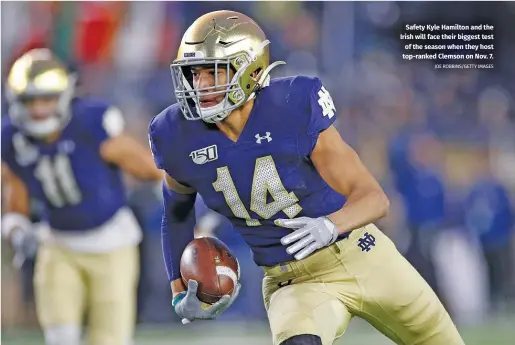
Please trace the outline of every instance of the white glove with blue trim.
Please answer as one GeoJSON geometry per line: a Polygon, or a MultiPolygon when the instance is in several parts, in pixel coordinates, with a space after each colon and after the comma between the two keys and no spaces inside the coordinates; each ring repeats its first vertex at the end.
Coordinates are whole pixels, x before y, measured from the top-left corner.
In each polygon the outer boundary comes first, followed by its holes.
{"type": "Polygon", "coordinates": [[[172,304],[177,315],[182,319],[182,323],[185,324],[189,323],[197,319],[205,320],[214,319],[231,306],[231,305],[238,296],[241,287],[240,283],[237,283],[233,290],[232,294],[223,296],[219,301],[211,305],[201,302],[197,296],[198,282],[194,280],[189,280],[187,291],[182,292],[175,296],[172,302],[172,304]]]}
{"type": "Polygon", "coordinates": [[[288,254],[297,253],[293,256],[298,260],[302,260],[317,250],[330,245],[335,242],[339,234],[339,232],[335,224],[327,217],[310,218],[308,217],[299,217],[301,218],[287,219],[277,219],[274,223],[279,226],[296,230],[282,238],[281,243],[286,246],[291,245],[286,249],[288,254]]]}

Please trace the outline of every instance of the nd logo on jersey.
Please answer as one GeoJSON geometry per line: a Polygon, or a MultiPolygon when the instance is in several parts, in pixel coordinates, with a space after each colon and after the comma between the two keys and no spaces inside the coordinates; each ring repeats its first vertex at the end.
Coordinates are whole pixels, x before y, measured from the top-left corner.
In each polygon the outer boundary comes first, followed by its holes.
{"type": "Polygon", "coordinates": [[[330,93],[322,86],[319,92],[318,91],[319,98],[318,103],[321,107],[322,108],[323,116],[327,116],[330,120],[335,114],[336,109],[330,93]]]}

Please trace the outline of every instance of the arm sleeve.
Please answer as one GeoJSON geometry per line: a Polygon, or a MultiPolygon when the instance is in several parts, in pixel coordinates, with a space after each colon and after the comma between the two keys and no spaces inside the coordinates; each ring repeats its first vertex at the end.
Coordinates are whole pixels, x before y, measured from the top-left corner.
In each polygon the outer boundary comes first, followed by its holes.
{"type": "Polygon", "coordinates": [[[163,192],[164,210],[162,219],[161,230],[162,247],[163,257],[170,282],[181,277],[180,268],[180,262],[183,251],[189,243],[194,238],[195,216],[195,207],[196,193],[190,194],[180,194],[170,189],[163,180],[163,192]]]}

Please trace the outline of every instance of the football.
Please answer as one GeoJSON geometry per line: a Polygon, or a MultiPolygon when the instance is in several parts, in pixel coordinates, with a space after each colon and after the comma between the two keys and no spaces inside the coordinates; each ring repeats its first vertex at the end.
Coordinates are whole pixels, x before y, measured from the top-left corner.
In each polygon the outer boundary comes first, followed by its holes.
{"type": "Polygon", "coordinates": [[[210,304],[217,302],[222,296],[231,294],[240,276],[240,271],[239,264],[236,258],[222,241],[212,237],[200,237],[191,241],[184,251],[181,258],[180,266],[181,276],[186,287],[189,280],[196,280],[198,284],[197,297],[203,302],[210,304]]]}

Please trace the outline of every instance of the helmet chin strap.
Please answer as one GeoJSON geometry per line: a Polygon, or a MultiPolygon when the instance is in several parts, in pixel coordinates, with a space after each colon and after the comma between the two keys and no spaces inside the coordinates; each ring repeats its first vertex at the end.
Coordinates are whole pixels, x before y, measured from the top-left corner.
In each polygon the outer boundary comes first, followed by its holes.
{"type": "Polygon", "coordinates": [[[226,96],[223,101],[211,107],[201,108],[196,102],[196,107],[197,113],[201,116],[202,120],[208,123],[215,123],[221,121],[227,117],[230,113],[230,111],[225,111],[223,110],[232,105],[226,96]]]}

